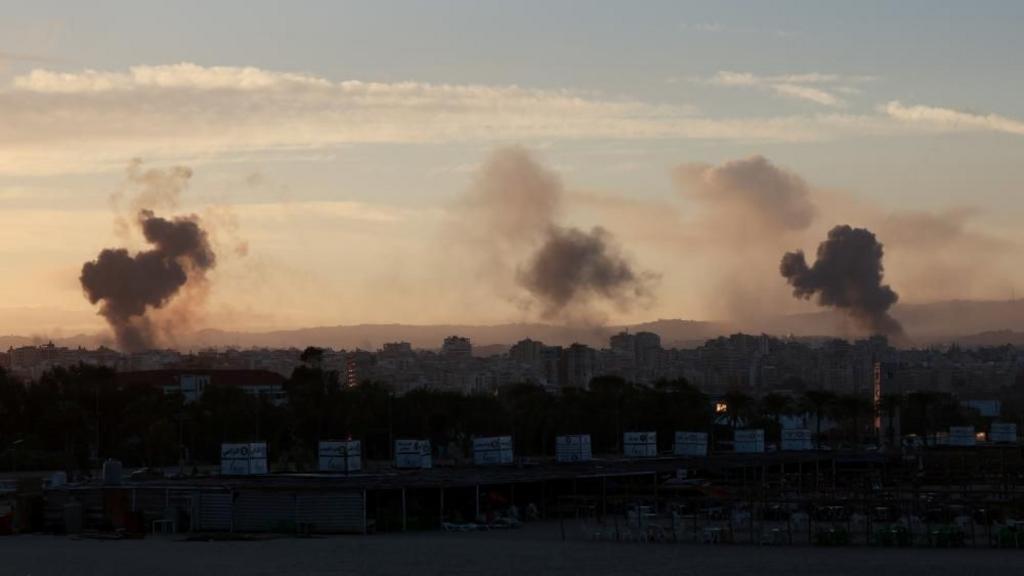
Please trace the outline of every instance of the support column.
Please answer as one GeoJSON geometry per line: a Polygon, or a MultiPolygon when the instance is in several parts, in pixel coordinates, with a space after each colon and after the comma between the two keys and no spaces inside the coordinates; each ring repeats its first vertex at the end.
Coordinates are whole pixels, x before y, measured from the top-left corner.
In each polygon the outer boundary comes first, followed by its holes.
{"type": "Polygon", "coordinates": [[[657,514],[659,509],[658,502],[658,475],[656,471],[653,475],[653,493],[654,499],[653,510],[654,514],[657,514]]]}
{"type": "Polygon", "coordinates": [[[406,496],[406,492],[405,488],[401,488],[401,500],[402,530],[403,532],[407,530],[407,519],[406,496]]]}
{"type": "Polygon", "coordinates": [[[601,514],[603,520],[607,515],[607,476],[602,477],[602,487],[601,514]]]}

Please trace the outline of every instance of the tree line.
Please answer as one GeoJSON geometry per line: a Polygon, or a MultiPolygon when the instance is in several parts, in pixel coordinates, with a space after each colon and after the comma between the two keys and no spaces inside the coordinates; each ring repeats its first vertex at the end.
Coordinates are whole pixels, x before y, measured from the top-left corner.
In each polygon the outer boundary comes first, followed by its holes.
{"type": "Polygon", "coordinates": [[[716,440],[729,440],[736,428],[764,428],[768,442],[778,442],[783,421],[788,416],[804,416],[819,443],[852,449],[877,440],[873,426],[875,414],[900,414],[901,433],[929,434],[959,424],[982,424],[976,414],[964,409],[952,395],[926,392],[884,397],[877,407],[869,397],[808,388],[791,395],[773,392],[758,398],[735,389],[714,400],[682,378],[641,387],[616,377],[596,377],[587,389],[566,389],[556,394],[531,384],[508,385],[491,393],[466,395],[449,391],[418,389],[400,396],[372,381],[353,387],[341,385],[338,373],[321,369],[315,360],[296,368],[286,383],[287,403],[276,406],[269,398],[251,396],[239,388],[210,386],[198,401],[187,403],[157,387],[120,386],[112,369],[83,365],[53,368],[31,383],[20,382],[0,369],[0,468],[88,470],[107,458],[118,458],[131,467],[217,464],[222,442],[267,441],[272,469],[315,470],[317,443],[321,440],[360,439],[366,459],[389,459],[395,438],[430,438],[439,459],[466,457],[474,436],[512,435],[518,456],[537,457],[552,455],[557,434],[591,434],[594,453],[620,453],[624,431],[656,431],[660,450],[669,451],[676,431],[707,431],[716,440]]]}

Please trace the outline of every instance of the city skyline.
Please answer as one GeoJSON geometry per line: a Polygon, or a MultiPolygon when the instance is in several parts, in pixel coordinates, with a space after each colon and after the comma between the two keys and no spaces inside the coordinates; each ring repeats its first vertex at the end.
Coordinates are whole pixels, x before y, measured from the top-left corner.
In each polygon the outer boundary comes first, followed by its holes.
{"type": "Polygon", "coordinates": [[[111,2],[117,21],[78,7],[43,2],[15,8],[0,26],[0,105],[9,121],[0,133],[0,267],[7,281],[0,289],[0,333],[63,335],[106,330],[78,281],[81,267],[107,247],[148,248],[134,225],[136,207],[157,208],[160,216],[200,215],[218,258],[189,329],[253,330],[397,322],[413,324],[534,322],[621,325],[668,317],[752,325],[773,315],[816,312],[816,303],[797,300],[778,271],[779,259],[793,249],[812,254],[835,225],[870,229],[884,247],[884,279],[907,305],[954,299],[1011,300],[1022,277],[1013,264],[1020,247],[1022,120],[1013,56],[1022,47],[1013,25],[1022,10],[1012,3],[988,3],[979,8],[945,2],[824,7],[790,3],[777,11],[750,2],[711,6],[652,2],[630,11],[618,5],[419,3],[386,6],[307,4],[282,13],[271,3],[164,8],[111,2]],[[528,255],[501,259],[463,241],[466,204],[500,153],[517,148],[559,182],[557,208],[545,216],[566,241],[599,238],[643,282],[602,292],[582,309],[550,306],[563,297],[559,287],[521,281],[528,255]],[[170,25],[195,16],[204,15],[195,27],[170,25]],[[571,236],[598,227],[608,236],[571,236]],[[170,186],[174,194],[152,197],[158,186],[170,186]]]}

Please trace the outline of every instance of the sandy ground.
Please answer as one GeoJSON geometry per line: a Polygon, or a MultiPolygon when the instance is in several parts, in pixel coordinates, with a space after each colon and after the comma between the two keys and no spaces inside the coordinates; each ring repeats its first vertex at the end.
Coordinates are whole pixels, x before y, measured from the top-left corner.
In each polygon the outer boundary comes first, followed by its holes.
{"type": "Polygon", "coordinates": [[[561,541],[558,525],[533,525],[517,531],[455,534],[437,532],[300,539],[284,538],[254,542],[187,542],[166,538],[149,538],[139,541],[104,541],[40,535],[0,538],[0,576],[96,575],[172,575],[212,574],[217,576],[296,575],[386,575],[553,574],[557,575],[670,574],[674,576],[759,575],[843,575],[872,576],[897,575],[962,576],[1024,573],[1024,550],[967,550],[844,548],[721,546],[686,544],[597,543],[577,540],[561,541]]]}

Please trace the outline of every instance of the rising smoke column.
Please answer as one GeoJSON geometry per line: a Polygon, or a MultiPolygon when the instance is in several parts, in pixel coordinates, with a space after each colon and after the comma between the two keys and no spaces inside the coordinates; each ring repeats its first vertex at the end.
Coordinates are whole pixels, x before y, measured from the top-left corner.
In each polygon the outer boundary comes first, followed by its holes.
{"type": "Polygon", "coordinates": [[[496,150],[485,163],[468,193],[461,201],[458,215],[468,243],[485,254],[490,275],[500,282],[510,281],[527,292],[531,303],[539,304],[546,318],[564,317],[569,310],[587,313],[595,300],[604,300],[625,308],[641,297],[649,296],[654,275],[636,271],[631,261],[624,256],[611,233],[599,226],[587,231],[561,224],[564,191],[560,177],[540,164],[522,147],[511,147],[496,150]],[[514,269],[513,277],[504,275],[514,269]]]}
{"type": "Polygon", "coordinates": [[[870,230],[841,225],[830,230],[827,239],[818,246],[815,263],[808,267],[803,251],[789,252],[782,257],[780,272],[793,288],[793,296],[808,299],[817,294],[817,304],[842,309],[856,322],[871,333],[902,339],[904,334],[900,323],[888,314],[888,310],[898,299],[898,295],[887,285],[883,285],[883,247],[870,230]]]}
{"type": "Polygon", "coordinates": [[[800,243],[819,215],[819,192],[798,174],[759,155],[725,161],[719,164],[687,163],[677,166],[673,172],[674,182],[689,212],[685,238],[690,265],[702,271],[701,278],[689,288],[700,295],[706,313],[731,322],[736,328],[757,332],[774,331],[773,320],[791,296],[784,283],[765,285],[764,279],[777,275],[778,255],[800,243]]]}
{"type": "Polygon", "coordinates": [[[147,242],[153,245],[152,249],[131,254],[126,249],[103,249],[96,260],[83,264],[80,281],[89,300],[94,304],[101,303],[100,311],[112,328],[119,347],[126,351],[136,351],[154,347],[157,341],[157,328],[147,315],[153,310],[162,308],[189,284],[197,285],[205,282],[205,273],[214,267],[216,260],[206,233],[200,226],[197,217],[181,217],[170,220],[155,216],[152,211],[142,210],[139,214],[138,223],[147,242]]]}

